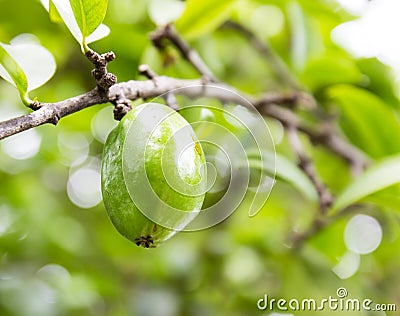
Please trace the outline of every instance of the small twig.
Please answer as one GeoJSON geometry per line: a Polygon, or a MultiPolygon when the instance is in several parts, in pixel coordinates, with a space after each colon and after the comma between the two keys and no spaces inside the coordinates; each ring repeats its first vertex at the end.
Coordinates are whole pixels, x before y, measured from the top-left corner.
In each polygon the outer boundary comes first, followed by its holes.
{"type": "Polygon", "coordinates": [[[114,119],[120,121],[132,108],[130,102],[130,101],[125,95],[123,91],[121,91],[115,95],[115,98],[111,101],[114,105],[114,119]]]}
{"type": "MultiPolygon", "coordinates": [[[[90,49],[86,54],[86,56],[90,62],[94,65],[94,69],[92,71],[92,75],[96,81],[98,91],[101,96],[107,96],[111,87],[117,83],[117,77],[113,74],[107,71],[107,64],[115,59],[115,55],[112,51],[101,55],[96,52],[90,49]]],[[[114,118],[117,120],[121,120],[122,118],[131,108],[129,100],[126,98],[123,92],[116,94],[111,102],[115,105],[114,112],[114,118]]]]}
{"type": "Polygon", "coordinates": [[[150,34],[150,38],[157,49],[163,50],[165,47],[163,40],[166,39],[172,43],[178,50],[181,54],[183,58],[187,60],[199,73],[206,81],[211,82],[217,82],[219,81],[216,77],[204,62],[196,51],[190,47],[188,43],[182,39],[171,24],[165,26],[150,34]]]}
{"type": "Polygon", "coordinates": [[[156,78],[158,76],[149,66],[145,64],[141,64],[138,69],[139,73],[147,78],[152,80],[156,78]]]}
{"type": "MultiPolygon", "coordinates": [[[[316,101],[312,96],[305,92],[297,90],[297,84],[292,81],[293,87],[296,87],[296,91],[284,96],[283,95],[271,97],[271,94],[251,101],[259,109],[261,113],[273,117],[282,122],[284,126],[290,125],[295,127],[300,131],[308,135],[311,141],[316,144],[324,144],[339,156],[346,160],[350,165],[353,170],[362,170],[366,164],[364,156],[354,147],[342,139],[332,133],[327,134],[323,131],[315,130],[311,129],[300,122],[298,116],[291,112],[273,105],[276,104],[282,104],[295,105],[300,103],[305,104],[307,108],[316,108],[316,101]]],[[[195,51],[185,42],[171,25],[167,25],[153,33],[150,36],[155,46],[159,48],[164,47],[163,39],[167,39],[173,43],[187,60],[202,74],[210,73],[208,68],[195,51]],[[199,57],[193,60],[192,55],[199,57]]],[[[265,52],[270,53],[275,56],[270,49],[251,32],[247,30],[257,43],[257,47],[262,48],[259,52],[265,52]]],[[[278,70],[284,78],[289,73],[285,65],[278,70]]],[[[239,25],[234,23],[239,30],[246,30],[239,25]]],[[[201,83],[206,85],[208,81],[201,83]]],[[[233,91],[232,87],[226,86],[233,91]]],[[[266,58],[267,62],[270,59],[266,58]]]]}
{"type": "MultiPolygon", "coordinates": [[[[357,175],[365,169],[366,165],[366,161],[365,157],[361,152],[341,138],[337,136],[331,131],[328,132],[323,129],[312,129],[300,123],[296,115],[278,107],[274,107],[268,99],[261,98],[253,104],[258,108],[263,108],[262,113],[273,117],[279,120],[286,126],[293,126],[300,131],[308,135],[312,143],[317,144],[324,144],[339,156],[346,160],[349,164],[353,175],[357,175]],[[267,101],[268,105],[264,104],[263,101],[267,101]]],[[[228,21],[222,26],[236,30],[245,36],[270,66],[278,79],[296,91],[288,95],[286,100],[277,100],[276,104],[285,104],[293,107],[299,104],[308,109],[313,109],[317,107],[317,103],[314,97],[308,93],[299,90],[299,86],[282,60],[275,54],[266,41],[261,40],[250,30],[238,23],[232,21],[228,21]]]]}
{"type": "Polygon", "coordinates": [[[319,205],[321,214],[325,214],[327,209],[333,202],[333,197],[326,186],[322,182],[319,177],[311,160],[305,152],[296,128],[290,125],[287,129],[289,141],[298,158],[298,165],[303,171],[310,180],[314,186],[317,192],[319,199],[319,205]]]}
{"type": "Polygon", "coordinates": [[[360,172],[366,168],[367,162],[365,155],[361,153],[358,149],[335,134],[332,130],[327,130],[322,124],[322,128],[312,128],[302,122],[296,114],[288,110],[273,104],[266,104],[258,103],[258,110],[263,114],[274,118],[281,122],[285,127],[290,126],[294,127],[301,132],[307,135],[312,143],[318,145],[318,144],[323,145],[328,148],[337,155],[349,163],[353,171],[360,172]]]}
{"type": "Polygon", "coordinates": [[[95,78],[96,82],[99,92],[104,94],[108,92],[109,88],[114,85],[117,81],[117,77],[113,74],[107,71],[107,64],[115,59],[115,55],[112,51],[101,55],[96,52],[92,50],[86,51],[86,56],[90,62],[95,66],[92,72],[92,76],[95,78]]]}
{"type": "MultiPolygon", "coordinates": [[[[141,64],[138,69],[139,73],[151,80],[153,81],[155,86],[157,86],[157,79],[158,75],[147,65],[145,64],[141,64]]],[[[165,101],[167,106],[171,107],[175,111],[179,109],[179,108],[175,95],[171,92],[169,92],[162,95],[165,101]]]]}
{"type": "Polygon", "coordinates": [[[266,104],[272,104],[283,105],[289,108],[295,107],[294,106],[298,102],[299,96],[300,95],[296,92],[287,93],[269,92],[271,93],[266,94],[255,101],[254,105],[257,109],[258,108],[265,105],[266,104]]]}
{"type": "Polygon", "coordinates": [[[166,103],[166,105],[170,107],[171,108],[176,111],[179,110],[179,106],[176,98],[174,93],[170,92],[169,92],[164,95],[164,99],[166,103]]]}

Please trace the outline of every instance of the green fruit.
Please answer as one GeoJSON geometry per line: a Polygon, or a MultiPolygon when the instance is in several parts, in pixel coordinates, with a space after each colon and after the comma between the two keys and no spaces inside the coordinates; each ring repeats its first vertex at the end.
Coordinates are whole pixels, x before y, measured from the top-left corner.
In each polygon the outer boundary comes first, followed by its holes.
{"type": "Polygon", "coordinates": [[[148,103],[137,107],[129,112],[109,135],[104,147],[101,176],[103,200],[109,217],[116,228],[121,234],[138,245],[148,248],[155,247],[182,229],[193,220],[200,210],[204,200],[206,181],[204,164],[205,160],[202,149],[193,130],[189,124],[181,115],[164,105],[153,103],[148,103]]]}

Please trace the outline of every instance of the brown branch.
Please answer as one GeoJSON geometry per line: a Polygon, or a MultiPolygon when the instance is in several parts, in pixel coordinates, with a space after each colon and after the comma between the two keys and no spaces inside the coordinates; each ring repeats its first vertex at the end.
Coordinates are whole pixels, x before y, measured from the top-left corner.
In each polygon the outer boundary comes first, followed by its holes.
{"type": "MultiPolygon", "coordinates": [[[[312,129],[305,125],[300,123],[296,115],[283,109],[272,106],[265,107],[264,100],[268,104],[273,103],[272,100],[261,98],[253,104],[258,108],[263,108],[263,113],[279,120],[286,126],[291,126],[308,135],[312,143],[317,144],[324,144],[336,154],[346,160],[349,164],[353,175],[359,175],[366,166],[366,157],[358,150],[353,146],[338,136],[331,130],[328,131],[323,127],[316,129],[312,129]]],[[[317,107],[317,103],[314,97],[308,93],[299,90],[299,85],[293,77],[285,64],[273,51],[266,41],[259,39],[253,32],[242,25],[232,21],[228,21],[222,26],[233,29],[244,35],[265,60],[274,72],[277,78],[296,91],[286,95],[286,99],[283,95],[278,96],[276,104],[285,104],[291,107],[301,104],[308,109],[313,109],[317,107]]]]}
{"type": "Polygon", "coordinates": [[[290,143],[298,158],[298,165],[303,171],[310,180],[314,186],[317,192],[319,199],[319,205],[321,214],[325,214],[327,209],[331,205],[333,201],[333,197],[326,186],[322,182],[319,177],[311,160],[305,152],[296,128],[292,126],[287,127],[288,134],[288,138],[290,143]]]}
{"type": "Polygon", "coordinates": [[[313,220],[310,226],[306,231],[302,232],[297,232],[293,231],[289,236],[288,240],[289,246],[295,249],[299,249],[304,243],[305,242],[312,237],[316,236],[319,233],[327,226],[333,221],[329,220],[329,222],[326,218],[317,215],[313,220]]]}
{"type": "Polygon", "coordinates": [[[153,98],[174,91],[174,94],[182,94],[192,98],[196,98],[204,96],[220,100],[225,103],[243,103],[244,98],[236,93],[232,93],[233,89],[224,84],[218,84],[204,83],[203,79],[192,80],[180,79],[158,76],[156,86],[153,80],[139,81],[132,80],[127,82],[118,83],[109,88],[107,95],[105,95],[96,88],[88,92],[78,96],[55,103],[41,103],[39,108],[34,112],[15,118],[0,123],[0,140],[26,130],[48,123],[56,125],[61,118],[91,106],[109,102],[119,105],[122,100],[132,100],[153,98]]]}
{"type": "MultiPolygon", "coordinates": [[[[346,160],[350,165],[354,174],[365,168],[365,157],[354,147],[334,134],[321,131],[315,131],[300,123],[299,120],[295,114],[275,106],[274,104],[286,105],[292,107],[300,103],[304,103],[306,108],[316,108],[316,102],[314,97],[305,92],[297,90],[297,84],[284,64],[273,52],[267,45],[260,40],[250,31],[240,25],[233,22],[227,22],[227,27],[232,27],[250,37],[251,41],[262,55],[272,64],[278,77],[279,77],[297,91],[285,94],[277,93],[270,93],[258,99],[253,100],[254,106],[259,109],[264,108],[263,113],[273,117],[282,122],[284,126],[292,126],[304,133],[308,135],[311,141],[316,144],[324,144],[339,156],[346,160]]],[[[185,42],[171,25],[168,25],[149,35],[157,49],[164,50],[164,45],[163,40],[167,39],[181,52],[182,56],[192,64],[202,76],[217,79],[208,68],[194,49],[193,49],[185,42]]]]}
{"type": "MultiPolygon", "coordinates": [[[[147,65],[143,64],[139,66],[138,70],[140,74],[148,78],[149,79],[153,80],[155,86],[156,84],[157,86],[157,79],[158,75],[147,65]]],[[[179,109],[178,103],[173,92],[168,92],[163,95],[163,97],[166,103],[166,105],[170,107],[176,111],[179,109]]]]}
{"type": "Polygon", "coordinates": [[[101,97],[96,89],[79,96],[78,96],[56,103],[41,103],[39,109],[31,113],[5,121],[0,123],[0,140],[10,136],[35,127],[48,123],[56,125],[62,117],[81,110],[92,105],[106,102],[106,100],[101,97]]]}
{"type": "Polygon", "coordinates": [[[189,80],[158,76],[156,86],[153,80],[139,81],[132,80],[127,82],[117,83],[110,88],[107,96],[102,95],[97,88],[79,96],[54,103],[42,103],[40,109],[34,112],[15,118],[0,123],[0,140],[4,138],[47,123],[56,124],[61,118],[91,106],[109,102],[120,105],[121,99],[132,100],[153,98],[172,91],[176,94],[183,94],[193,99],[201,97],[207,97],[219,100],[224,103],[234,103],[248,106],[247,100],[258,105],[257,109],[263,114],[275,118],[285,126],[292,126],[307,135],[313,143],[323,145],[350,163],[363,166],[365,162],[364,157],[351,145],[334,134],[312,129],[304,124],[297,115],[288,110],[274,105],[277,100],[275,92],[273,98],[264,97],[255,100],[225,84],[219,83],[206,83],[201,79],[189,80]]]}
{"type": "MultiPolygon", "coordinates": [[[[295,114],[273,105],[278,104],[293,107],[298,104],[304,104],[306,108],[315,108],[317,103],[313,96],[303,91],[299,91],[297,83],[295,82],[286,66],[273,52],[268,45],[258,39],[256,35],[239,24],[232,22],[226,22],[226,26],[233,28],[248,36],[255,47],[262,55],[274,68],[277,76],[290,86],[296,90],[288,94],[276,93],[269,93],[258,99],[252,99],[254,106],[258,109],[264,108],[262,113],[273,117],[282,122],[284,126],[291,126],[308,135],[311,141],[315,144],[324,144],[339,156],[346,160],[350,165],[355,175],[366,166],[365,157],[354,147],[342,139],[331,133],[326,133],[322,130],[313,130],[301,123],[295,114]]],[[[167,39],[181,52],[182,56],[196,68],[203,77],[207,77],[217,79],[212,73],[194,49],[185,42],[170,24],[160,29],[150,35],[154,45],[161,50],[165,49],[163,40],[167,39]]]]}
{"type": "Polygon", "coordinates": [[[165,49],[165,44],[164,40],[170,41],[179,51],[184,59],[186,59],[198,72],[205,80],[205,81],[218,82],[217,78],[203,61],[199,55],[196,50],[192,49],[179,35],[171,24],[165,26],[150,34],[150,38],[152,41],[155,47],[162,51],[165,49]]]}
{"type": "Polygon", "coordinates": [[[145,64],[141,64],[138,69],[138,72],[142,75],[149,79],[154,80],[158,76],[149,66],[145,64]]]}
{"type": "Polygon", "coordinates": [[[350,164],[353,169],[353,173],[357,174],[366,167],[367,163],[365,155],[355,147],[335,134],[333,130],[326,129],[324,125],[316,128],[312,128],[304,123],[296,114],[286,109],[279,107],[274,104],[262,103],[258,103],[256,102],[258,110],[263,114],[274,118],[281,122],[286,127],[292,126],[301,132],[307,135],[312,143],[318,145],[323,145],[350,164]]]}
{"type": "MultiPolygon", "coordinates": [[[[115,105],[114,117],[119,121],[130,109],[130,101],[136,100],[140,98],[145,99],[164,95],[167,101],[172,107],[177,108],[174,99],[170,96],[173,89],[175,94],[184,94],[192,99],[203,96],[217,99],[224,103],[234,103],[248,105],[244,100],[249,100],[263,114],[274,118],[281,122],[286,127],[290,126],[306,134],[314,144],[322,144],[351,164],[354,169],[361,170],[365,167],[365,157],[354,147],[333,133],[311,128],[302,123],[298,116],[289,110],[276,106],[276,104],[291,105],[303,97],[301,91],[287,94],[269,93],[257,99],[248,96],[223,83],[210,83],[203,79],[189,80],[158,76],[146,65],[139,66],[139,72],[150,79],[146,81],[130,81],[111,85],[106,93],[98,88],[79,96],[55,103],[40,103],[35,112],[0,123],[0,140],[17,133],[48,123],[56,125],[59,119],[93,105],[110,102],[115,105]]],[[[166,34],[173,34],[174,43],[184,51],[195,52],[182,41],[172,27],[166,27],[160,30],[168,30],[166,34]]],[[[95,70],[99,68],[97,61],[99,57],[104,59],[105,63],[100,63],[100,67],[104,67],[114,58],[95,53],[94,57],[87,57],[95,64],[95,70]]],[[[102,77],[95,76],[96,80],[102,77]]]]}
{"type": "MultiPolygon", "coordinates": [[[[288,131],[289,140],[298,157],[298,164],[305,174],[312,182],[318,194],[320,211],[314,218],[309,229],[302,233],[294,233],[289,238],[290,245],[298,249],[305,241],[319,233],[322,229],[331,223],[336,218],[327,216],[326,211],[333,201],[333,197],[327,188],[320,180],[309,157],[308,157],[303,149],[298,133],[300,131],[308,136],[310,140],[313,144],[322,144],[344,159],[349,163],[351,170],[354,175],[358,175],[366,166],[366,157],[358,150],[353,146],[338,136],[327,122],[322,122],[320,126],[316,128],[312,128],[303,123],[296,114],[291,111],[267,102],[264,105],[264,101],[272,101],[265,98],[262,98],[256,101],[255,105],[261,113],[273,117],[281,122],[288,131]]],[[[276,55],[267,42],[259,39],[252,31],[237,23],[229,21],[222,26],[233,29],[244,35],[244,36],[267,63],[274,73],[278,80],[295,91],[287,96],[286,104],[293,108],[300,105],[308,109],[313,109],[317,108],[317,102],[314,97],[310,94],[301,90],[300,86],[294,78],[284,62],[276,55]]],[[[353,208],[349,207],[338,213],[337,218],[343,215],[353,208]]]]}

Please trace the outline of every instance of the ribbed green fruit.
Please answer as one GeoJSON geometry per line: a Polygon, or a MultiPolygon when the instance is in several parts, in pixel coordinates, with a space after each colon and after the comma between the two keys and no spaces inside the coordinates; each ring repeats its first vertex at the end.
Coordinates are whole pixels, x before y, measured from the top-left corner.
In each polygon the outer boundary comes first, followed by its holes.
{"type": "Polygon", "coordinates": [[[155,247],[185,227],[199,212],[204,201],[206,181],[204,153],[191,126],[181,115],[164,105],[153,103],[149,103],[138,106],[129,112],[109,135],[104,147],[101,176],[103,200],[109,217],[116,228],[121,234],[138,245],[148,248],[155,247]]]}

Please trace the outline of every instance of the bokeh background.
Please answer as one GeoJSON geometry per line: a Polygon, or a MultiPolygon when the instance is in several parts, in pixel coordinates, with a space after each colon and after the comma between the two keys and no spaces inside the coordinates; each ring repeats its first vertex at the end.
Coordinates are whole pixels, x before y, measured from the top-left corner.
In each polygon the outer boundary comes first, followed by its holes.
{"type": "MultiPolygon", "coordinates": [[[[258,311],[256,302],[266,294],[272,298],[321,299],[336,295],[337,288],[346,287],[350,298],[369,298],[378,303],[395,303],[400,310],[400,288],[399,187],[393,186],[376,194],[355,211],[340,217],[309,239],[299,248],[290,247],[290,239],[294,231],[305,231],[318,212],[318,205],[308,196],[304,178],[296,167],[296,158],[289,145],[283,127],[276,121],[268,119],[278,154],[284,156],[293,171],[286,181],[278,179],[267,204],[257,216],[249,219],[246,204],[221,224],[203,231],[180,233],[157,249],[142,249],[120,236],[108,219],[101,199],[99,171],[103,146],[108,133],[115,125],[112,105],[97,105],[62,119],[57,127],[43,126],[11,137],[0,142],[0,315],[112,315],[166,316],[181,315],[309,315],[313,312],[258,311]]],[[[358,17],[346,11],[336,1],[284,0],[242,0],[233,2],[218,23],[230,19],[242,24],[255,33],[287,67],[297,82],[316,97],[320,110],[331,114],[338,132],[358,147],[373,163],[400,152],[399,129],[385,126],[387,112],[397,120],[400,106],[398,84],[391,68],[373,56],[352,55],[332,40],[332,29],[336,35],[342,31],[335,27],[358,17]]],[[[185,6],[181,1],[110,0],[105,23],[111,30],[110,35],[90,46],[101,53],[112,49],[118,57],[108,68],[122,81],[138,78],[137,66],[146,62],[159,74],[183,78],[198,78],[197,72],[171,46],[163,57],[151,44],[148,34],[167,18],[172,7],[185,6]],[[165,58],[172,62],[165,66],[165,58]]],[[[48,103],[61,100],[93,89],[91,66],[64,25],[51,22],[40,1],[28,0],[10,1],[0,0],[0,40],[5,43],[21,33],[31,33],[56,57],[57,74],[45,85],[32,93],[48,103]]],[[[257,95],[269,91],[285,92],[289,89],[277,79],[272,69],[243,36],[230,29],[212,25],[199,32],[186,37],[220,79],[245,92],[257,95]]],[[[323,180],[336,195],[353,181],[347,163],[320,146],[313,146],[305,141],[305,146],[323,180]]],[[[0,120],[27,113],[11,85],[0,80],[0,120]]],[[[320,315],[397,315],[389,312],[346,312],[323,310],[320,315]]],[[[305,109],[298,114],[313,122],[305,109]]],[[[214,19],[205,12],[203,24],[214,19]]]]}

